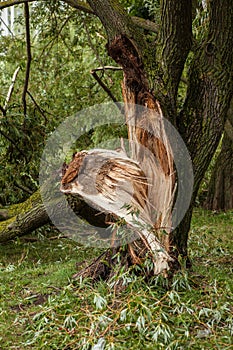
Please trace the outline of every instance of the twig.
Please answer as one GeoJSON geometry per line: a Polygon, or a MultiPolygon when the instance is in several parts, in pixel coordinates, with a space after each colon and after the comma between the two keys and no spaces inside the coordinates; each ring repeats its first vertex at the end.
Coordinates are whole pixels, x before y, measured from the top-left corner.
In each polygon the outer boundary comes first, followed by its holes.
{"type": "Polygon", "coordinates": [[[0,104],[0,109],[4,117],[5,115],[6,117],[6,111],[0,104]]]}
{"type": "Polygon", "coordinates": [[[59,288],[55,286],[51,285],[52,286],[47,286],[47,288],[49,288],[53,289],[57,291],[61,291],[61,288],[59,288]]]}
{"type": "Polygon", "coordinates": [[[73,14],[69,16],[68,16],[62,24],[61,26],[55,35],[45,46],[42,51],[40,55],[40,59],[44,54],[46,49],[49,48],[47,52],[47,55],[52,48],[56,40],[57,40],[63,29],[67,23],[73,16],[73,14]]]}
{"type": "Polygon", "coordinates": [[[16,187],[31,195],[32,193],[33,195],[33,191],[28,188],[27,187],[20,184],[18,184],[15,180],[14,184],[16,187]]]}
{"type": "Polygon", "coordinates": [[[37,108],[41,114],[44,118],[47,123],[48,121],[48,120],[45,114],[44,115],[44,111],[38,104],[35,100],[31,93],[28,91],[27,92],[27,93],[30,97],[37,108]]]}
{"type": "Polygon", "coordinates": [[[7,108],[13,93],[14,87],[18,73],[19,73],[20,67],[17,67],[13,75],[10,87],[9,88],[5,102],[4,106],[4,110],[7,111],[7,108]]]}
{"type": "MultiPolygon", "coordinates": [[[[108,66],[101,66],[103,67],[99,67],[92,70],[92,72],[103,71],[110,70],[114,71],[118,71],[121,70],[122,72],[123,68],[122,67],[108,66]]],[[[108,75],[110,81],[112,82],[111,76],[108,75]]]]}
{"type": "Polygon", "coordinates": [[[4,18],[0,18],[0,20],[7,29],[9,33],[10,33],[13,38],[14,38],[14,34],[11,29],[6,23],[3,19],[4,18]]]}
{"type": "Polygon", "coordinates": [[[103,89],[104,89],[105,93],[106,91],[108,95],[116,104],[117,100],[114,96],[110,90],[104,83],[98,75],[95,70],[91,70],[91,72],[90,72],[92,75],[103,89]]]}
{"type": "Polygon", "coordinates": [[[19,152],[26,160],[27,162],[27,158],[26,156],[18,146],[16,142],[12,139],[11,138],[11,137],[7,135],[1,130],[0,129],[0,134],[5,138],[11,143],[12,143],[19,152]]]}
{"type": "Polygon", "coordinates": [[[23,90],[22,99],[24,111],[24,115],[26,115],[27,110],[26,99],[26,95],[28,88],[30,74],[30,70],[31,60],[32,59],[31,54],[30,32],[29,6],[27,2],[24,5],[25,26],[26,28],[26,35],[27,55],[27,61],[25,77],[24,89],[23,90]]]}
{"type": "Polygon", "coordinates": [[[50,240],[65,239],[69,239],[70,237],[66,235],[56,235],[58,236],[54,236],[47,238],[50,240]]]}
{"type": "Polygon", "coordinates": [[[104,67],[99,67],[91,70],[91,73],[92,75],[103,89],[106,91],[109,96],[113,101],[121,113],[122,114],[124,115],[125,114],[124,107],[120,105],[116,102],[118,102],[117,100],[110,90],[103,82],[99,76],[98,76],[96,72],[99,71],[111,70],[116,71],[122,70],[122,68],[121,67],[109,66],[102,66],[104,67]]]}

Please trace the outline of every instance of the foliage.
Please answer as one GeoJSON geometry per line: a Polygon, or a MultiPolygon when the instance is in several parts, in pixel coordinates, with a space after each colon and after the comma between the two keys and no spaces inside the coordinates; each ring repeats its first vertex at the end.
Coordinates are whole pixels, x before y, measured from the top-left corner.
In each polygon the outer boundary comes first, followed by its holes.
{"type": "Polygon", "coordinates": [[[158,14],[159,12],[160,4],[160,0],[152,1],[154,0],[136,0],[132,1],[126,0],[119,1],[124,4],[125,7],[130,15],[135,16],[141,17],[145,19],[148,19],[157,21],[159,18],[158,14]]]}
{"type": "Polygon", "coordinates": [[[5,348],[18,349],[123,349],[127,348],[134,349],[230,349],[233,332],[232,307],[232,276],[232,213],[224,214],[215,214],[197,209],[193,219],[190,242],[190,253],[194,265],[189,275],[184,269],[175,276],[169,288],[166,281],[161,276],[149,281],[137,276],[137,271],[117,271],[123,282],[125,288],[119,293],[115,279],[108,282],[100,282],[94,285],[87,280],[72,281],[70,277],[74,272],[74,264],[84,259],[94,257],[98,252],[93,249],[85,250],[75,242],[63,239],[52,240],[53,232],[47,233],[47,239],[39,232],[32,243],[23,240],[11,243],[1,248],[2,261],[0,275],[2,283],[0,289],[1,302],[0,311],[1,346],[5,348]]]}
{"type": "MultiPolygon", "coordinates": [[[[30,6],[31,39],[32,61],[27,99],[27,112],[24,116],[21,98],[25,80],[26,52],[25,35],[24,31],[12,37],[1,37],[0,49],[2,53],[0,57],[0,64],[1,72],[0,83],[2,87],[0,98],[0,105],[4,105],[7,94],[11,81],[13,73],[17,67],[21,67],[14,86],[14,91],[8,106],[6,116],[2,116],[0,122],[0,147],[1,151],[0,164],[0,204],[5,205],[22,201],[32,192],[36,190],[40,157],[48,135],[67,117],[86,107],[109,100],[107,95],[90,74],[90,70],[99,66],[112,64],[105,51],[106,37],[97,19],[73,10],[69,7],[62,5],[58,2],[44,2],[30,6]]],[[[116,98],[120,99],[119,79],[123,73],[120,72],[101,73],[104,83],[108,85],[116,98]]],[[[24,29],[24,19],[22,15],[18,20],[20,26],[24,29]]]]}

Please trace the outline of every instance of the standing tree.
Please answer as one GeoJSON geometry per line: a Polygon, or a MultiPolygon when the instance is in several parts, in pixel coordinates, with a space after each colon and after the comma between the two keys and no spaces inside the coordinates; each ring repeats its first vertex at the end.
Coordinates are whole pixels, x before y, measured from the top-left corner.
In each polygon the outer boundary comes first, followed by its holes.
{"type": "MultiPolygon", "coordinates": [[[[139,232],[140,244],[129,248],[128,256],[132,262],[140,262],[147,252],[153,251],[152,246],[158,244],[155,249],[163,247],[163,257],[169,265],[175,267],[178,255],[187,258],[187,243],[193,207],[200,184],[217,147],[224,128],[226,115],[229,108],[233,90],[233,57],[230,49],[233,43],[233,9],[231,0],[213,0],[208,2],[208,9],[204,12],[207,30],[200,36],[194,35],[192,28],[196,17],[198,1],[184,0],[160,0],[160,17],[157,23],[129,16],[120,2],[113,0],[89,0],[85,3],[78,0],[64,0],[63,2],[81,11],[85,11],[98,17],[106,31],[108,39],[106,47],[109,55],[123,69],[122,95],[125,104],[126,118],[130,115],[135,122],[129,126],[129,139],[149,149],[158,161],[160,168],[160,175],[169,180],[165,186],[168,195],[167,204],[174,200],[175,180],[172,153],[165,133],[162,144],[153,134],[144,130],[137,121],[143,117],[146,125],[152,130],[157,127],[161,114],[172,123],[182,136],[191,156],[194,172],[194,189],[189,209],[181,222],[175,230],[170,230],[158,241],[155,237],[151,240],[148,232],[139,232]],[[139,116],[134,105],[147,107],[157,116],[153,119],[150,112],[139,116]],[[183,99],[179,93],[180,89],[185,90],[183,99]],[[184,89],[183,82],[185,75],[187,81],[184,89]]],[[[0,236],[2,241],[17,235],[21,235],[48,220],[43,208],[39,202],[38,211],[26,209],[26,213],[10,219],[10,224],[5,220],[0,236]],[[35,216],[40,214],[43,218],[38,225],[31,224],[37,222],[35,216]],[[25,218],[30,223],[25,230],[25,218]]],[[[144,178],[134,161],[147,162],[145,155],[132,148],[133,160],[124,157],[125,177],[129,177],[136,194],[136,202],[140,203],[141,193],[147,193],[146,185],[143,179],[141,186],[137,187],[137,181],[144,178]]],[[[77,174],[85,156],[89,157],[86,163],[91,164],[91,154],[79,153],[72,162],[63,178],[63,186],[69,186],[72,182],[73,193],[78,193],[77,186],[75,191],[72,181],[77,174]]],[[[160,219],[152,223],[158,228],[167,217],[165,224],[169,224],[170,216],[164,210],[160,219]]],[[[19,3],[27,3],[32,1],[6,0],[0,4],[0,8],[19,3]]],[[[159,269],[153,269],[157,273],[164,269],[163,263],[159,269]]],[[[78,204],[79,210],[82,205],[79,200],[78,204]]],[[[154,266],[159,262],[154,258],[154,266]]],[[[148,165],[153,168],[153,161],[148,165]]],[[[124,257],[123,262],[130,261],[124,257]]],[[[9,214],[4,212],[5,218],[9,214]]],[[[82,196],[85,201],[85,192],[82,196]]]]}

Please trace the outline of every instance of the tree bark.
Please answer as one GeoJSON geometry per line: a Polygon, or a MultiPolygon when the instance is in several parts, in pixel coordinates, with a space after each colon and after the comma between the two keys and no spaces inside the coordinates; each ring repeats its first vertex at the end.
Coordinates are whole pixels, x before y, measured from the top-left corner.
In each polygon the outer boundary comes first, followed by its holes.
{"type": "Polygon", "coordinates": [[[233,58],[229,47],[229,43],[233,43],[233,10],[230,0],[223,2],[219,0],[210,1],[209,26],[209,31],[207,37],[203,39],[200,45],[194,48],[194,57],[190,68],[188,85],[186,97],[184,104],[177,118],[177,127],[187,146],[193,163],[194,177],[194,184],[193,197],[191,202],[189,211],[186,215],[178,228],[174,231],[174,241],[179,253],[186,258],[188,254],[187,249],[188,232],[190,224],[192,209],[201,182],[219,143],[224,127],[233,92],[233,83],[232,74],[228,75],[233,69],[233,58]],[[219,33],[225,33],[223,36],[219,33]]]}
{"type": "MultiPolygon", "coordinates": [[[[38,190],[24,202],[0,209],[0,243],[4,243],[19,237],[29,234],[38,228],[50,223],[50,220],[45,207],[41,199],[40,190],[38,190]]],[[[54,200],[50,204],[56,212],[58,216],[63,217],[64,205],[70,206],[76,214],[84,219],[92,225],[99,227],[108,227],[107,221],[108,219],[105,214],[101,213],[87,205],[84,201],[80,200],[77,196],[67,196],[67,200],[65,204],[61,201],[61,197],[54,200]]],[[[70,223],[64,222],[64,227],[70,223]]]]}
{"type": "MultiPolygon", "coordinates": [[[[229,1],[224,5],[218,0],[211,2],[209,33],[200,46],[195,49],[193,61],[191,66],[186,99],[180,113],[176,114],[176,94],[181,75],[191,44],[192,37],[191,28],[192,9],[189,2],[185,1],[176,6],[172,0],[162,1],[162,25],[160,39],[160,45],[157,50],[152,44],[149,55],[147,46],[143,40],[139,39],[138,33],[132,33],[128,28],[129,23],[122,12],[116,17],[117,25],[112,28],[114,1],[96,2],[89,1],[90,5],[101,20],[109,35],[108,47],[110,56],[123,67],[124,74],[123,91],[125,103],[146,104],[153,107],[153,99],[159,97],[165,116],[177,126],[187,144],[194,166],[195,183],[193,197],[189,211],[173,235],[173,244],[177,253],[187,257],[187,241],[193,204],[201,181],[218,144],[223,130],[224,120],[232,92],[232,80],[227,72],[232,70],[232,56],[229,49],[229,42],[233,42],[232,10],[229,1]],[[134,46],[134,50],[121,52],[128,39],[128,48],[134,46]],[[225,37],[218,35],[227,29],[225,37]],[[155,74],[155,82],[151,84],[151,77],[155,74]],[[152,54],[157,51],[157,57],[152,58],[152,54]],[[155,69],[155,61],[159,65],[155,69]],[[173,19],[179,17],[179,21],[173,19]],[[125,33],[122,37],[119,33],[125,33]],[[134,61],[128,57],[134,57],[134,61]]],[[[139,140],[144,138],[139,135],[139,140]]]]}
{"type": "Polygon", "coordinates": [[[0,219],[5,221],[0,221],[0,243],[6,242],[8,241],[27,234],[42,226],[43,226],[49,222],[49,219],[44,206],[41,200],[40,194],[39,190],[23,203],[13,205],[7,208],[0,208],[0,219]]]}
{"type": "Polygon", "coordinates": [[[168,119],[176,126],[177,110],[177,96],[178,88],[186,60],[192,45],[192,0],[186,0],[176,1],[170,0],[163,0],[161,3],[161,27],[159,41],[160,44],[157,49],[157,61],[159,66],[158,70],[161,72],[155,78],[155,90],[162,102],[165,110],[166,108],[168,119]],[[161,89],[162,85],[164,90],[161,95],[161,89]],[[157,79],[161,73],[162,79],[157,79]]]}
{"type": "Polygon", "coordinates": [[[233,209],[233,126],[228,119],[226,125],[223,139],[222,141],[221,150],[218,156],[213,169],[209,185],[206,199],[204,203],[204,208],[210,210],[215,210],[217,211],[224,210],[224,211],[233,209]]]}

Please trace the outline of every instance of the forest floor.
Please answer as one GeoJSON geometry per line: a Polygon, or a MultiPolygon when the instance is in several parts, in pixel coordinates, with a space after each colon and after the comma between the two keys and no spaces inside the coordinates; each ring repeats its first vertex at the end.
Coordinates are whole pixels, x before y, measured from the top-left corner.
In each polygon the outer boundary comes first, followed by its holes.
{"type": "Polygon", "coordinates": [[[102,281],[93,285],[90,280],[72,280],[72,275],[77,272],[76,263],[98,256],[99,250],[92,248],[85,249],[76,242],[63,238],[51,239],[52,231],[47,238],[40,230],[29,240],[22,239],[0,246],[0,349],[57,349],[61,350],[76,349],[86,350],[129,349],[134,350],[155,349],[232,349],[233,325],[233,212],[223,213],[214,213],[196,209],[193,217],[189,243],[189,249],[193,264],[192,269],[188,272],[184,269],[175,275],[170,289],[166,287],[167,281],[160,276],[148,282],[144,278],[135,276],[135,272],[118,271],[126,287],[119,293],[114,287],[115,279],[107,283],[102,281]]]}

